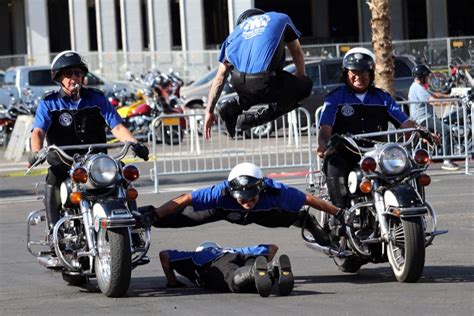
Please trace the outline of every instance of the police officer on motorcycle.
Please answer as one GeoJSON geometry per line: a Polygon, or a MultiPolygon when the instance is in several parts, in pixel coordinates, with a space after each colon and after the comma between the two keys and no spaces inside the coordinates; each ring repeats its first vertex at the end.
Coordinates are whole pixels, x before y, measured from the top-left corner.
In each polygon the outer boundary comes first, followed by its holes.
{"type": "Polygon", "coordinates": [[[344,57],[342,66],[344,85],[332,91],[326,96],[320,122],[318,157],[324,158],[323,171],[326,176],[327,186],[331,201],[336,207],[345,208],[350,207],[350,194],[348,190],[347,181],[348,174],[355,168],[361,156],[339,145],[336,151],[326,155],[327,145],[333,134],[354,134],[367,133],[387,130],[389,121],[397,128],[412,128],[416,126],[415,122],[411,121],[392,97],[385,91],[374,86],[375,70],[375,57],[371,51],[365,48],[358,47],[349,50],[344,57]]]}
{"type": "MultiPolygon", "coordinates": [[[[62,87],[59,91],[52,92],[44,96],[37,109],[32,129],[31,142],[32,153],[29,158],[29,165],[34,164],[38,158],[37,154],[43,147],[45,138],[48,144],[60,146],[106,143],[106,124],[110,127],[114,136],[121,141],[135,143],[133,149],[136,155],[147,161],[149,152],[146,146],[139,143],[122,123],[121,118],[101,91],[84,87],[83,83],[88,71],[87,65],[81,56],[76,51],[65,51],[58,54],[51,63],[51,78],[62,87]]],[[[48,161],[50,165],[46,179],[45,194],[45,207],[48,227],[52,229],[60,217],[61,206],[59,192],[59,186],[68,176],[69,166],[63,163],[58,155],[48,155],[48,161]]],[[[69,150],[65,152],[72,156],[76,153],[84,154],[86,150],[69,150]]]]}
{"type": "Polygon", "coordinates": [[[225,124],[230,137],[234,137],[236,130],[245,130],[273,120],[295,109],[299,106],[298,102],[311,94],[312,82],[305,74],[304,55],[299,41],[300,33],[286,14],[275,12],[265,12],[259,9],[248,9],[239,16],[235,30],[228,37],[222,45],[218,69],[209,92],[208,102],[205,118],[205,137],[209,138],[212,125],[216,118],[213,112],[228,76],[231,72],[230,82],[238,95],[238,99],[233,99],[220,105],[218,111],[225,124]],[[294,75],[283,70],[285,58],[285,45],[290,50],[296,70],[294,75]],[[269,103],[268,107],[256,113],[249,113],[243,114],[243,110],[248,110],[252,105],[269,103]]]}

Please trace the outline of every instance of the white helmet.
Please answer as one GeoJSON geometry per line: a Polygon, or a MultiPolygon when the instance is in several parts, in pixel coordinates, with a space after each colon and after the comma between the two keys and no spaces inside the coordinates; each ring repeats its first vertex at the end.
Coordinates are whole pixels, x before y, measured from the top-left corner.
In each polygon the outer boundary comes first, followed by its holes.
{"type": "Polygon", "coordinates": [[[199,252],[200,251],[205,250],[203,249],[209,248],[222,249],[222,248],[218,243],[210,241],[205,241],[198,246],[195,251],[199,252]]]}
{"type": "Polygon", "coordinates": [[[358,70],[362,70],[373,71],[375,67],[375,55],[371,51],[366,48],[362,47],[355,47],[346,52],[343,58],[343,68],[345,69],[358,70]]]}
{"type": "Polygon", "coordinates": [[[263,173],[259,167],[252,163],[245,162],[237,165],[233,168],[229,174],[228,179],[229,185],[228,187],[231,194],[235,199],[239,199],[248,201],[252,199],[260,193],[264,186],[264,177],[263,173]]]}

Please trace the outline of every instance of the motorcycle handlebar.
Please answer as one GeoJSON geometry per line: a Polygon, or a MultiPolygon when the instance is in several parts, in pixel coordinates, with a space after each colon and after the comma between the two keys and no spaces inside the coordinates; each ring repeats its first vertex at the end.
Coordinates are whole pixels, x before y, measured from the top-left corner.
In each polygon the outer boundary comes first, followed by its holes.
{"type": "Polygon", "coordinates": [[[94,148],[111,148],[118,147],[123,145],[122,149],[118,154],[114,155],[109,155],[116,160],[120,160],[124,158],[133,144],[132,142],[125,142],[127,143],[103,144],[78,145],[76,146],[60,146],[52,145],[42,149],[38,153],[38,158],[34,164],[29,167],[25,173],[27,175],[37,166],[43,163],[50,152],[55,152],[59,154],[61,160],[64,159],[63,162],[68,165],[71,165],[74,160],[74,158],[67,154],[64,150],[75,149],[89,149],[90,152],[94,148]]]}

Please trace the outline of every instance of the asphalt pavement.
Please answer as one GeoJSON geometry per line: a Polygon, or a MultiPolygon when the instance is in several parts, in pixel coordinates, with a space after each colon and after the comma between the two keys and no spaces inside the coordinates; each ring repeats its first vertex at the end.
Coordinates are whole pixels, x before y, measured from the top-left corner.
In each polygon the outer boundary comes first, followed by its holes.
{"type": "MultiPolygon", "coordinates": [[[[42,207],[42,202],[34,197],[34,183],[44,181],[44,175],[21,176],[27,161],[13,164],[0,160],[0,315],[81,315],[85,314],[144,315],[243,315],[247,314],[274,315],[468,315],[474,315],[474,249],[472,245],[474,226],[473,202],[474,190],[474,175],[465,175],[462,171],[448,172],[440,169],[440,163],[431,165],[429,173],[432,177],[432,183],[427,190],[427,198],[438,214],[439,228],[449,230],[448,234],[437,237],[427,251],[423,275],[417,283],[398,283],[393,275],[388,263],[364,265],[358,273],[348,274],[339,271],[331,259],[304,246],[298,229],[293,227],[269,229],[254,225],[242,226],[219,222],[196,227],[176,229],[153,229],[150,253],[151,263],[134,269],[127,297],[110,299],[99,293],[95,280],[85,287],[67,286],[60,274],[45,270],[26,250],[26,218],[29,212],[42,207]],[[295,289],[289,297],[279,297],[275,291],[266,299],[254,294],[217,293],[194,287],[184,279],[188,286],[182,289],[167,289],[164,275],[159,263],[158,252],[164,249],[193,250],[201,241],[213,240],[221,244],[238,247],[260,243],[276,243],[279,247],[279,254],[286,253],[291,259],[295,280],[295,289]]],[[[160,193],[153,193],[153,182],[146,176],[150,163],[139,163],[143,175],[137,183],[140,205],[159,205],[179,194],[225,179],[225,173],[160,177],[160,193]]],[[[304,170],[298,169],[266,170],[266,175],[305,190],[304,170]]]]}

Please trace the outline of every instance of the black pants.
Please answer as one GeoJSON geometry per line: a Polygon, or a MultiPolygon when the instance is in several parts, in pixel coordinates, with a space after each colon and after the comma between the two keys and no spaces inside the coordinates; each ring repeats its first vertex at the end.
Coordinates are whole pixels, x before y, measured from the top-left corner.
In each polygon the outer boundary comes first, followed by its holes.
{"type": "Polygon", "coordinates": [[[312,87],[312,80],[308,77],[297,77],[283,70],[279,70],[271,74],[259,77],[257,76],[249,76],[233,73],[231,80],[232,85],[239,96],[239,103],[243,110],[248,110],[251,106],[259,104],[270,104],[273,113],[269,114],[267,120],[273,120],[297,108],[297,103],[310,95],[312,87]]]}
{"type": "Polygon", "coordinates": [[[224,253],[222,256],[203,266],[196,266],[192,261],[192,259],[180,260],[171,263],[171,268],[191,281],[197,283],[202,287],[221,292],[241,292],[239,293],[250,292],[255,293],[256,291],[255,283],[252,282],[243,287],[237,286],[234,283],[234,274],[238,268],[245,266],[253,266],[256,256],[231,253],[224,253]]]}
{"type": "Polygon", "coordinates": [[[66,165],[62,164],[57,164],[49,167],[46,179],[46,184],[52,185],[58,187],[62,184],[61,183],[69,177],[68,170],[69,172],[70,167],[66,165]]]}
{"type": "Polygon", "coordinates": [[[349,173],[356,168],[361,157],[345,149],[339,149],[336,153],[328,155],[324,160],[323,171],[326,176],[326,181],[329,195],[332,203],[339,208],[346,208],[350,206],[350,200],[351,196],[347,185],[347,181],[349,173]]]}

